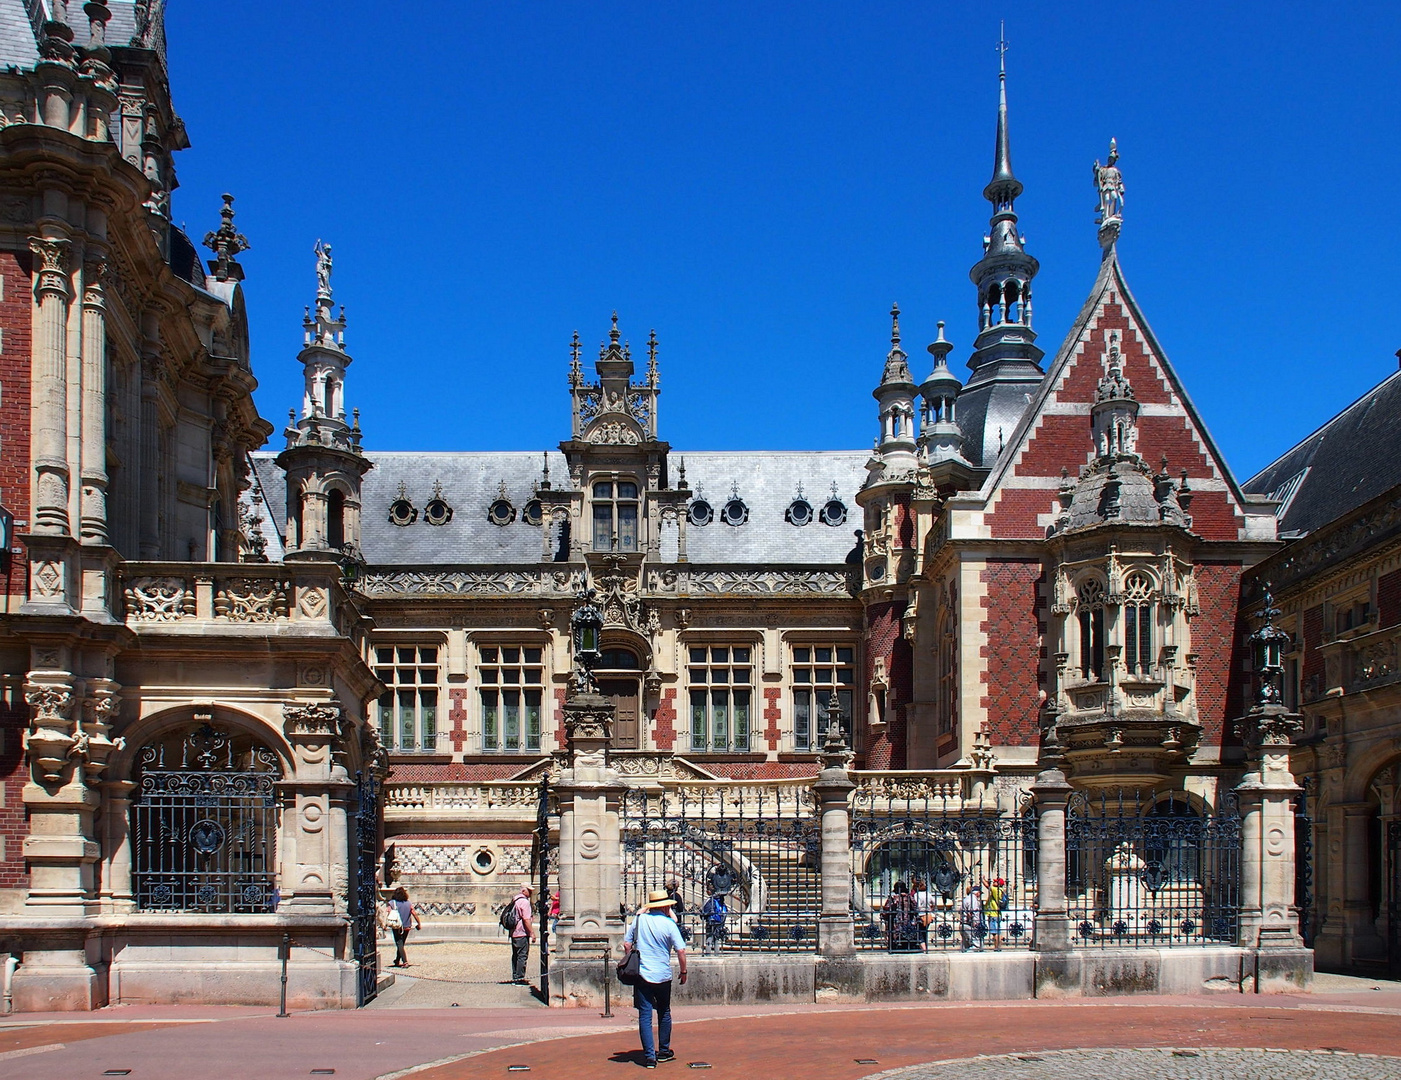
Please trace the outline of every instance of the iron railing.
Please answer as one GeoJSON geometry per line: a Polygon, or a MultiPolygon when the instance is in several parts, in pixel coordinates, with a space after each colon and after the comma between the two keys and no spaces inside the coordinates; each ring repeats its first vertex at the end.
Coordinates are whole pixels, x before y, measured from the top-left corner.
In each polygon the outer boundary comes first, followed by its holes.
{"type": "Polygon", "coordinates": [[[1215,808],[1201,808],[1184,792],[1155,795],[1121,791],[1073,794],[1066,812],[1066,891],[1073,938],[1077,946],[1147,947],[1234,944],[1238,936],[1241,886],[1241,822],[1233,793],[1226,793],[1215,808]]]}
{"type": "Polygon", "coordinates": [[[812,951],[816,948],[820,895],[820,835],[812,789],[805,783],[681,784],[657,790],[629,789],[621,802],[623,911],[630,916],[644,904],[648,893],[676,881],[683,906],[678,922],[697,952],[812,951]]]}
{"type": "Polygon", "coordinates": [[[379,896],[376,874],[380,850],[379,779],[373,772],[356,773],[357,802],[354,819],[355,909],[352,916],[352,944],[359,971],[357,1005],[367,1005],[377,995],[378,973],[378,934],[377,919],[379,896]]]}
{"type": "Polygon", "coordinates": [[[138,909],[214,913],[255,913],[275,908],[275,845],[279,816],[275,793],[279,770],[275,753],[248,736],[228,733],[206,724],[142,747],[132,810],[134,861],[134,894],[138,909]]]}
{"type": "Polygon", "coordinates": [[[1034,815],[1000,816],[994,805],[981,812],[943,791],[916,782],[892,788],[861,786],[853,793],[851,818],[852,902],[858,948],[896,952],[956,948],[1026,948],[1031,944],[1036,896],[1037,825],[1034,815]]]}

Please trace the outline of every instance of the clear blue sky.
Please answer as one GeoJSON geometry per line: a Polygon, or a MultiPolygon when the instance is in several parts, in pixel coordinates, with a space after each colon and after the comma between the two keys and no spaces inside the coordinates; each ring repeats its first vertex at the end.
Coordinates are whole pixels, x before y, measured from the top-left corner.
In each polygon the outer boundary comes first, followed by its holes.
{"type": "Polygon", "coordinates": [[[348,307],[349,403],[360,407],[369,450],[542,449],[568,436],[567,341],[576,328],[594,356],[614,308],[637,356],[651,327],[661,340],[661,435],[679,449],[866,448],[876,433],[874,387],[888,347],[888,307],[900,302],[907,349],[921,378],[937,320],[946,319],[960,376],[977,326],[971,267],[990,212],[980,193],[992,170],[998,17],[1006,16],[1014,168],[1027,189],[1017,204],[1029,250],[1041,260],[1035,311],[1041,346],[1053,355],[1098,269],[1090,165],[1117,136],[1127,188],[1121,255],[1135,293],[1235,472],[1242,480],[1396,368],[1401,332],[1394,255],[1401,154],[1401,7],[1345,3],[1061,4],[799,3],[371,3],[358,0],[216,4],[177,0],[167,14],[173,94],[194,145],[179,155],[174,217],[197,239],[216,224],[220,192],[230,191],[253,249],[243,256],[260,411],[279,425],[300,397],[300,317],[314,294],[312,243],[320,236],[335,245],[335,297],[348,307]]]}

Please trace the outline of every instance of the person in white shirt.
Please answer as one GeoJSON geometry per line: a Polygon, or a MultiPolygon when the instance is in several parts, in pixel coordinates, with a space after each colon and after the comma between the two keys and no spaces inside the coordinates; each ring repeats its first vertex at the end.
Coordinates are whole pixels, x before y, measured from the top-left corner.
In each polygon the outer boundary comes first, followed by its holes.
{"type": "Polygon", "coordinates": [[[985,931],[982,886],[974,884],[960,903],[961,927],[963,951],[982,951],[982,939],[985,931]]]}
{"type": "Polygon", "coordinates": [[[684,986],[687,980],[687,962],[685,944],[677,924],[669,912],[675,901],[663,890],[651,890],[646,903],[626,931],[624,942],[624,956],[636,948],[640,955],[640,982],[634,986],[634,1005],[639,1011],[639,1029],[646,1068],[655,1068],[658,1063],[672,1060],[676,1057],[670,1047],[672,982],[670,956],[672,949],[676,952],[679,964],[679,981],[684,986]],[[657,1038],[654,1043],[652,1020],[654,1011],[658,1018],[657,1038]]]}

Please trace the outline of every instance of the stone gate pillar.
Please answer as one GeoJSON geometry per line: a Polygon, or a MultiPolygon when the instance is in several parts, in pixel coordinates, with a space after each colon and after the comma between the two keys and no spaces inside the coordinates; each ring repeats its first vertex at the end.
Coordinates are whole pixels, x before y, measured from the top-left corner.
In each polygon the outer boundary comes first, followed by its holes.
{"type": "Polygon", "coordinates": [[[1301,729],[1301,718],[1278,705],[1259,706],[1236,723],[1236,731],[1246,743],[1250,768],[1236,789],[1241,817],[1241,876],[1239,944],[1256,952],[1256,992],[1296,991],[1305,988],[1312,977],[1312,951],[1303,947],[1295,904],[1296,873],[1295,854],[1294,801],[1301,790],[1289,769],[1289,754],[1294,738],[1301,729]]]}
{"type": "Polygon", "coordinates": [[[839,720],[834,718],[828,722],[828,735],[821,759],[822,768],[813,788],[821,827],[821,910],[818,929],[818,952],[824,956],[851,956],[854,952],[854,932],[851,908],[852,880],[849,797],[855,786],[847,770],[850,754],[841,734],[839,720]]]}
{"type": "Polygon", "coordinates": [[[1082,983],[1079,955],[1073,952],[1066,898],[1066,814],[1072,788],[1061,769],[1053,767],[1039,773],[1031,789],[1037,808],[1037,906],[1034,947],[1037,954],[1035,996],[1049,998],[1079,995],[1082,983]]]}
{"type": "Polygon", "coordinates": [[[551,1005],[602,1005],[604,970],[611,970],[611,959],[605,967],[604,954],[615,955],[625,927],[620,911],[622,862],[620,800],[626,786],[607,760],[614,706],[591,686],[575,686],[564,702],[564,720],[567,742],[567,765],[554,785],[559,809],[559,887],[561,916],[555,935],[555,959],[549,973],[551,1005]]]}

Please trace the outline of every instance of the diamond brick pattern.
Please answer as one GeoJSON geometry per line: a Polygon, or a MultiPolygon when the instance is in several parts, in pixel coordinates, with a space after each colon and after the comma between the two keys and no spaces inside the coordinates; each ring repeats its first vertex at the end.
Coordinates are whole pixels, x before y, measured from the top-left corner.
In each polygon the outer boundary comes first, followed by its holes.
{"type": "Polygon", "coordinates": [[[991,559],[980,574],[988,593],[980,601],[984,614],[980,625],[983,641],[980,652],[987,662],[982,678],[982,705],[993,744],[1016,746],[1035,745],[1038,737],[1038,711],[1046,680],[1044,636],[1046,632],[1044,598],[1045,570],[1040,560],[991,559]]]}

